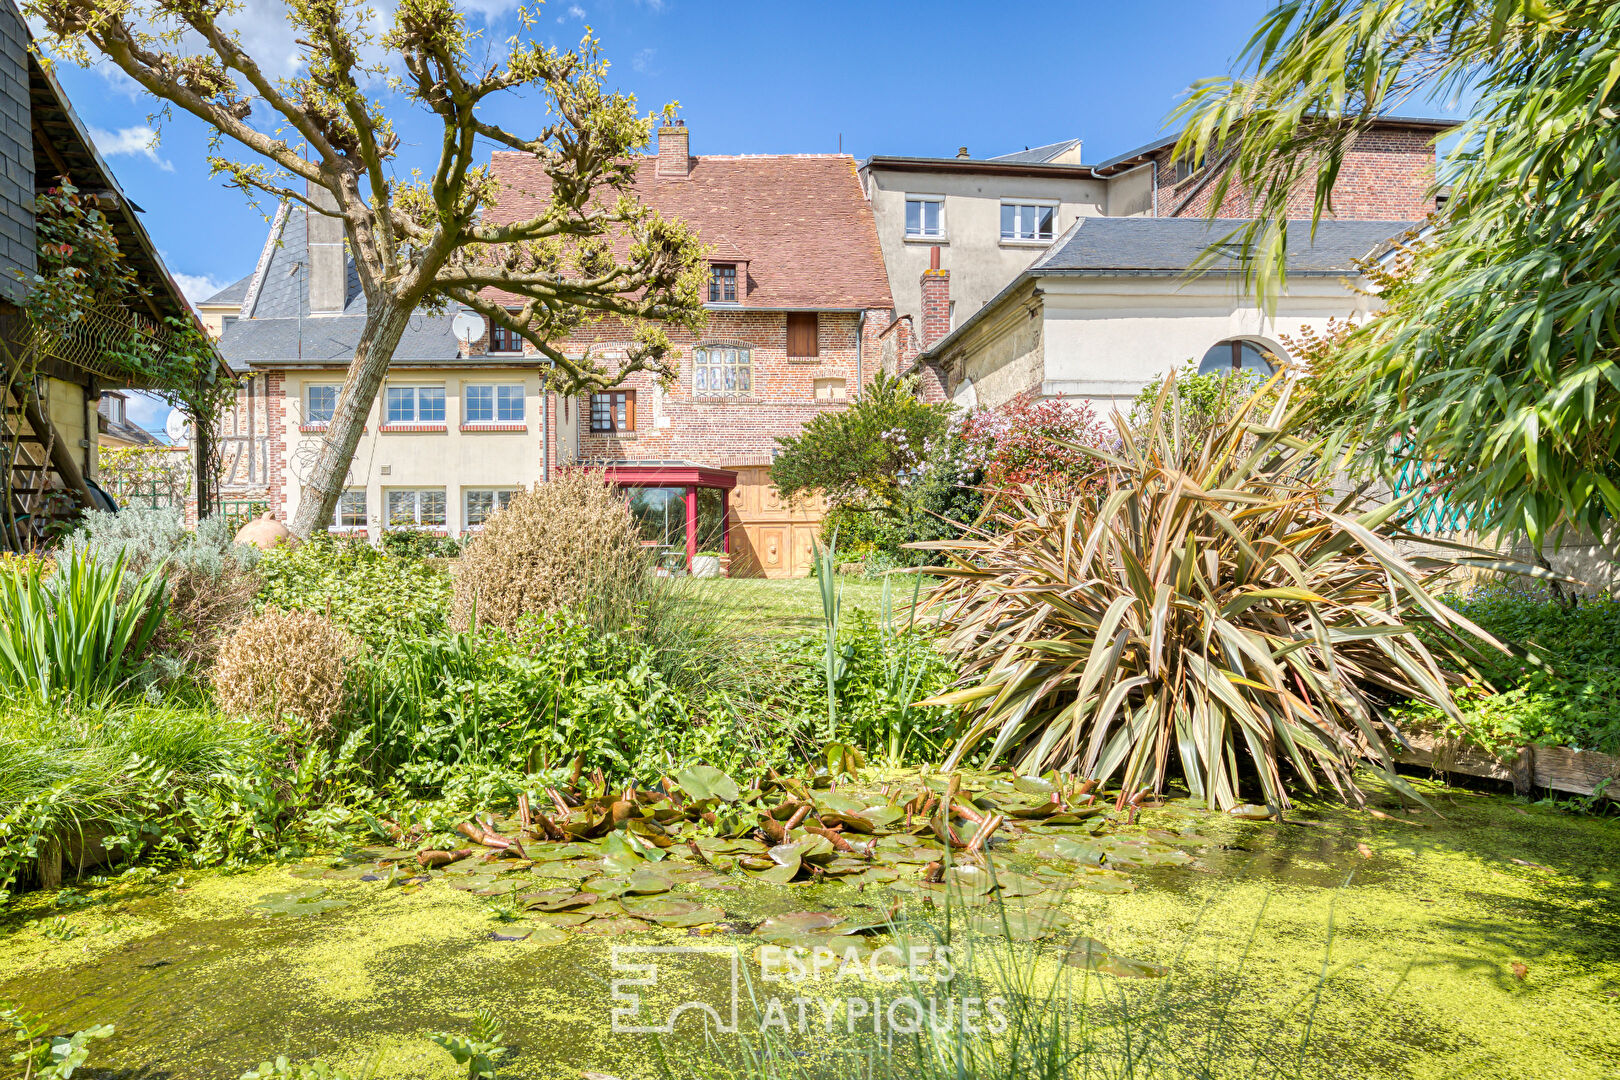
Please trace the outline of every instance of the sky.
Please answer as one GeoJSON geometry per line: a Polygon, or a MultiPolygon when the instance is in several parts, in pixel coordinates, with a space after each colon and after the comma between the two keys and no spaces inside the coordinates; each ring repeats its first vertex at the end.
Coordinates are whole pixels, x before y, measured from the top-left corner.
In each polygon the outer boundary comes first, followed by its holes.
{"type": "MultiPolygon", "coordinates": [[[[553,0],[539,8],[530,33],[553,46],[571,48],[589,26],[600,42],[614,88],[635,94],[644,113],[678,101],[695,154],[847,152],[861,159],[874,154],[952,156],[964,145],[977,158],[1078,137],[1084,162],[1098,162],[1156,138],[1166,117],[1196,79],[1227,73],[1268,4],[1267,0],[1161,0],[1001,4],[898,0],[718,3],[713,0],[553,0]]],[[[195,301],[252,272],[264,240],[269,201],[255,207],[245,195],[208,176],[208,127],[183,114],[162,120],[156,100],[110,65],[86,70],[62,63],[55,69],[70,98],[129,197],[143,209],[145,224],[178,283],[195,301]]],[[[244,39],[271,71],[292,74],[298,52],[280,0],[246,0],[239,18],[244,39]]],[[[477,54],[499,50],[518,29],[514,0],[461,0],[472,27],[483,35],[477,54]]],[[[396,98],[392,114],[402,139],[400,168],[428,164],[436,139],[433,120],[396,98]]],[[[492,108],[501,122],[519,133],[543,120],[532,97],[500,99],[492,108]]]]}

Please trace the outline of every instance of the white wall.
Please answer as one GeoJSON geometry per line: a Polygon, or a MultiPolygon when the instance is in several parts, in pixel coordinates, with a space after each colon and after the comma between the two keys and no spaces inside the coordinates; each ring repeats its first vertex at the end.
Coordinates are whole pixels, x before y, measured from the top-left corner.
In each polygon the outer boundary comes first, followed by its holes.
{"type": "Polygon", "coordinates": [[[1059,202],[1054,237],[1060,235],[1081,216],[1102,216],[1108,195],[1105,181],[1071,178],[989,176],[950,171],[930,172],[868,170],[867,186],[898,314],[920,319],[920,276],[929,266],[930,248],[939,245],[942,268],[951,271],[950,294],[954,304],[952,327],[961,324],[1014,279],[1049,246],[1049,242],[1003,242],[1000,237],[1000,208],[1004,197],[1059,202]],[[907,239],[905,235],[905,206],[907,193],[944,196],[943,239],[907,239]]]}
{"type": "MultiPolygon", "coordinates": [[[[464,530],[465,488],[527,488],[541,481],[541,409],[539,377],[535,370],[459,369],[393,369],[380,390],[354,458],[346,486],[367,488],[367,510],[373,538],[384,521],[385,491],[390,488],[443,488],[446,493],[446,531],[457,536],[464,530]],[[525,431],[466,430],[462,428],[462,389],[470,383],[522,383],[525,387],[525,431]],[[391,432],[378,428],[388,385],[444,385],[446,421],[443,433],[391,432]]],[[[306,386],[313,383],[342,384],[342,370],[288,373],[286,377],[287,521],[296,515],[304,480],[314,462],[323,435],[317,432],[301,432],[306,386]]]]}
{"type": "Polygon", "coordinates": [[[1164,277],[1093,278],[1041,278],[1044,330],[1041,394],[1089,402],[1104,417],[1117,405],[1127,407],[1140,389],[1190,360],[1199,361],[1210,347],[1229,338],[1248,338],[1284,356],[1281,338],[1307,327],[1323,330],[1330,318],[1363,317],[1368,311],[1369,299],[1349,291],[1341,278],[1306,278],[1295,275],[1269,315],[1242,293],[1236,279],[1209,278],[1190,282],[1164,277]]]}

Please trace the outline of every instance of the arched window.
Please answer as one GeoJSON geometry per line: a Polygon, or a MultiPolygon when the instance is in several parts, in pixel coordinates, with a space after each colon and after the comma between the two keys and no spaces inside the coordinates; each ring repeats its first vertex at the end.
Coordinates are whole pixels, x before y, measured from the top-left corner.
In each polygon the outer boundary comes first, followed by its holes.
{"type": "Polygon", "coordinates": [[[1234,338],[1219,342],[1208,350],[1200,362],[1198,373],[1202,375],[1217,373],[1252,372],[1265,376],[1273,374],[1275,369],[1265,356],[1265,350],[1258,344],[1250,340],[1234,338]]]}

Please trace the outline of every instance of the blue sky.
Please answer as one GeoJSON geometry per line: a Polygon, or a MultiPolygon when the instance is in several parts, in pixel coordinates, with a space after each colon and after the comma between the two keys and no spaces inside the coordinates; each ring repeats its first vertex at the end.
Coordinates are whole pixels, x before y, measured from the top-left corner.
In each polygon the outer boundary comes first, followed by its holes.
{"type": "MultiPolygon", "coordinates": [[[[1062,3],[762,2],[721,4],[708,0],[552,0],[541,8],[533,32],[551,44],[571,47],[589,25],[600,41],[618,89],[635,93],[645,112],[677,100],[690,127],[693,153],[833,152],[840,147],[861,159],[874,153],[949,156],[964,144],[976,157],[1074,137],[1084,139],[1083,160],[1096,162],[1150,140],[1194,79],[1226,72],[1267,6],[1266,0],[1142,0],[1126,4],[1068,0],[1062,3]]],[[[58,76],[127,192],[144,210],[147,227],[181,285],[197,299],[251,271],[263,241],[266,219],[245,197],[207,176],[207,128],[183,115],[161,123],[161,142],[152,146],[148,125],[158,103],[119,72],[58,65],[58,76]]],[[[247,0],[241,18],[245,37],[271,67],[291,64],[295,51],[280,0],[247,0]]],[[[462,0],[471,21],[497,47],[516,30],[514,0],[462,0]]],[[[401,169],[428,162],[434,129],[403,106],[393,112],[402,137],[401,169]]],[[[519,132],[534,113],[533,100],[506,99],[495,106],[502,121],[519,132]]]]}

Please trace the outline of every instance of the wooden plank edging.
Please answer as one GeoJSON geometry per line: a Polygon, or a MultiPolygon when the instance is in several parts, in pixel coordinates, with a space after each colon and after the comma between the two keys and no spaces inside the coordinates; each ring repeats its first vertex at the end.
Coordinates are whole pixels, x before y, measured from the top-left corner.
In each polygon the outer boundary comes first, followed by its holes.
{"type": "Polygon", "coordinates": [[[1620,756],[1553,746],[1521,746],[1511,759],[1499,758],[1480,749],[1459,745],[1424,733],[1407,736],[1412,751],[1396,753],[1396,762],[1429,767],[1440,773],[1455,773],[1509,782],[1521,793],[1538,787],[1570,794],[1590,796],[1608,781],[1603,790],[1604,797],[1620,802],[1620,756]]]}

